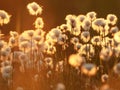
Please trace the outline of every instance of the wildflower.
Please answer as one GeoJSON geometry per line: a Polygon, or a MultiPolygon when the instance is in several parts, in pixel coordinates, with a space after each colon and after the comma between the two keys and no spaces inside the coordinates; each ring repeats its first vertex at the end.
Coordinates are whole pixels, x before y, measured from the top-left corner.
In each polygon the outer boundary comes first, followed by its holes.
{"type": "Polygon", "coordinates": [[[27,6],[27,10],[28,9],[30,14],[33,15],[37,15],[42,13],[42,7],[37,4],[36,2],[31,2],[33,3],[29,3],[27,6]]]}
{"type": "Polygon", "coordinates": [[[34,26],[35,24],[35,28],[40,29],[44,27],[44,23],[42,18],[38,17],[35,21],[34,26]]]}
{"type": "Polygon", "coordinates": [[[11,14],[10,16],[6,11],[2,10],[0,10],[0,23],[1,25],[6,24],[8,24],[10,21],[11,14]]]}
{"type": "Polygon", "coordinates": [[[97,71],[97,69],[96,65],[90,63],[86,63],[82,65],[81,69],[82,73],[88,76],[92,76],[96,75],[97,71]]]}
{"type": "Polygon", "coordinates": [[[78,67],[82,65],[85,61],[85,58],[77,54],[73,54],[69,56],[69,64],[74,67],[78,67]]]}
{"type": "Polygon", "coordinates": [[[108,14],[107,17],[107,22],[112,25],[115,25],[117,21],[117,16],[113,14],[108,14]]]}
{"type": "Polygon", "coordinates": [[[90,32],[88,31],[84,31],[81,33],[81,37],[82,41],[87,43],[90,39],[90,32]]]}

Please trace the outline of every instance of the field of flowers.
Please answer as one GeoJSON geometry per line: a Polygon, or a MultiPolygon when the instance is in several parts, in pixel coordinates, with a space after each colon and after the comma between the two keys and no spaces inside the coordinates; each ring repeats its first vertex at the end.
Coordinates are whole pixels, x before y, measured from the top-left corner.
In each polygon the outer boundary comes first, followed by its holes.
{"type": "MultiPolygon", "coordinates": [[[[0,32],[0,90],[120,90],[120,85],[119,87],[120,81],[120,32],[117,23],[118,19],[116,15],[112,14],[108,14],[105,18],[101,18],[97,17],[97,13],[93,11],[89,12],[85,15],[82,14],[78,15],[72,15],[70,14],[65,17],[66,23],[56,27],[52,29],[47,32],[43,30],[44,24],[43,20],[41,16],[43,10],[42,7],[35,2],[27,4],[27,8],[30,15],[36,16],[36,20],[33,24],[35,28],[32,30],[26,30],[21,33],[14,31],[10,31],[10,36],[8,40],[3,40],[6,36],[0,32]]],[[[4,27],[4,24],[9,24],[11,16],[5,10],[0,10],[0,25],[4,27]]]]}

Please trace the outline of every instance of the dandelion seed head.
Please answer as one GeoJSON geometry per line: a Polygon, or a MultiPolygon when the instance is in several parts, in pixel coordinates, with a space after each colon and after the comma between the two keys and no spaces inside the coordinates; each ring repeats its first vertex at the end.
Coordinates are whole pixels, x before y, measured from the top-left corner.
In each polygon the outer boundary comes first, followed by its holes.
{"type": "Polygon", "coordinates": [[[118,43],[120,43],[120,31],[114,34],[114,40],[118,43]]]}
{"type": "Polygon", "coordinates": [[[102,43],[100,43],[102,39],[101,38],[100,36],[95,36],[91,39],[91,43],[94,45],[100,45],[102,43]]]}
{"type": "Polygon", "coordinates": [[[3,78],[8,79],[11,77],[12,73],[12,71],[13,67],[9,65],[9,66],[2,67],[1,69],[1,73],[3,78]]]}
{"type": "Polygon", "coordinates": [[[21,87],[17,87],[16,90],[25,90],[21,87]]]}
{"type": "Polygon", "coordinates": [[[74,38],[71,38],[70,42],[75,45],[77,43],[79,43],[79,39],[76,37],[72,37],[74,38]]]}
{"type": "Polygon", "coordinates": [[[101,79],[102,83],[106,83],[108,80],[109,76],[107,74],[103,74],[101,77],[101,79]]]}
{"type": "Polygon", "coordinates": [[[55,90],[67,90],[64,88],[66,88],[64,84],[62,83],[58,83],[55,90]]]}
{"type": "Polygon", "coordinates": [[[85,30],[89,30],[91,26],[91,21],[90,20],[86,18],[83,22],[82,24],[82,28],[85,30]]]}
{"type": "Polygon", "coordinates": [[[78,15],[77,17],[77,21],[79,25],[82,25],[83,21],[87,18],[86,17],[85,15],[78,15]]]}
{"type": "Polygon", "coordinates": [[[115,25],[117,21],[117,16],[113,14],[108,14],[107,17],[107,22],[112,25],[115,25]]]}
{"type": "Polygon", "coordinates": [[[114,28],[113,26],[110,30],[110,34],[111,32],[113,35],[120,30],[119,29],[116,25],[114,28]]]}
{"type": "Polygon", "coordinates": [[[27,6],[27,10],[28,9],[30,14],[33,15],[41,15],[43,10],[42,11],[42,7],[35,2],[31,2],[33,3],[29,3],[27,6]]]}
{"type": "Polygon", "coordinates": [[[115,74],[116,74],[120,75],[120,63],[117,63],[113,68],[115,74]]]}
{"type": "Polygon", "coordinates": [[[70,31],[70,26],[69,26],[66,24],[62,24],[60,27],[60,28],[63,33],[67,31],[70,31]]]}
{"type": "Polygon", "coordinates": [[[6,24],[8,24],[10,21],[11,14],[10,16],[6,11],[2,10],[0,10],[0,23],[1,25],[6,24]]]}
{"type": "Polygon", "coordinates": [[[75,28],[77,25],[76,16],[74,15],[67,15],[65,19],[67,21],[67,25],[70,26],[72,27],[70,28],[75,28]]]}
{"type": "Polygon", "coordinates": [[[69,56],[69,64],[74,67],[78,67],[82,65],[85,61],[85,58],[77,54],[73,54],[69,56]]]}
{"type": "Polygon", "coordinates": [[[90,39],[90,32],[88,31],[83,31],[81,34],[81,38],[83,41],[84,42],[88,42],[90,39]]]}
{"type": "Polygon", "coordinates": [[[93,10],[92,12],[88,12],[86,16],[88,17],[86,18],[88,18],[92,21],[96,19],[96,15],[97,15],[93,10]]]}
{"type": "Polygon", "coordinates": [[[86,63],[82,65],[81,69],[82,73],[88,76],[93,76],[97,73],[97,69],[96,65],[95,65],[91,63],[86,63]]]}
{"type": "Polygon", "coordinates": [[[101,52],[100,53],[100,59],[106,61],[110,60],[111,57],[113,53],[111,49],[109,48],[102,48],[101,52]]]}
{"type": "Polygon", "coordinates": [[[95,19],[92,23],[92,26],[93,30],[99,31],[105,27],[106,26],[106,22],[104,18],[99,18],[95,19]]]}
{"type": "Polygon", "coordinates": [[[40,17],[39,17],[35,20],[34,24],[35,26],[35,28],[40,29],[44,27],[44,23],[42,18],[40,17]]]}
{"type": "Polygon", "coordinates": [[[109,85],[107,84],[105,84],[101,86],[100,89],[101,90],[111,90],[109,85]]]}
{"type": "Polygon", "coordinates": [[[81,43],[77,43],[74,45],[74,49],[77,51],[79,51],[81,49],[82,45],[81,43]]]}

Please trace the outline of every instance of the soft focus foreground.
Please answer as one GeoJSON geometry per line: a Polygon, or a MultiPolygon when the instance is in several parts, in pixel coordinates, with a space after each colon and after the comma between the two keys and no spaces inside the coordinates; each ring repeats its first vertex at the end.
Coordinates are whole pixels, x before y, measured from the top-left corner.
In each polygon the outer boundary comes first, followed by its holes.
{"type": "MultiPolygon", "coordinates": [[[[4,40],[5,37],[4,34],[0,33],[0,72],[1,70],[0,77],[0,90],[119,90],[120,86],[119,87],[120,79],[120,33],[119,29],[116,25],[118,19],[116,15],[112,14],[108,14],[106,18],[98,18],[96,12],[89,12],[85,15],[81,14],[77,16],[75,15],[67,15],[65,19],[66,23],[56,27],[47,32],[43,31],[44,24],[43,20],[40,16],[43,10],[42,7],[35,2],[27,4],[27,8],[30,14],[31,15],[36,16],[36,20],[33,24],[36,28],[33,30],[26,30],[20,34],[15,31],[10,31],[10,35],[9,40],[4,40]]],[[[0,9],[0,25],[9,24],[11,15],[10,15],[5,11],[0,9]]]]}

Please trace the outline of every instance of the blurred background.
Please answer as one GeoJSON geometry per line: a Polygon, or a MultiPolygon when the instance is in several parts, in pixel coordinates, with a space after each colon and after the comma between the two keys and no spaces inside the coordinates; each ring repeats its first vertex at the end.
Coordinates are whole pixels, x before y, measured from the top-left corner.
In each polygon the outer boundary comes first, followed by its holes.
{"type": "MultiPolygon", "coordinates": [[[[65,16],[68,14],[73,14],[77,15],[82,14],[86,14],[88,12],[93,11],[97,12],[98,16],[97,14],[98,17],[102,17],[106,18],[106,15],[110,13],[116,14],[120,20],[120,0],[0,0],[0,9],[3,10],[7,11],[11,16],[12,14],[11,21],[8,25],[5,25],[1,27],[0,28],[4,34],[9,34],[9,31],[12,30],[16,30],[20,32],[21,32],[28,29],[34,29],[33,22],[34,22],[36,17],[34,16],[29,15],[29,12],[27,10],[26,5],[31,2],[35,1],[36,2],[42,6],[43,6],[43,14],[40,16],[44,18],[43,19],[45,24],[44,30],[47,31],[51,30],[50,29],[62,24],[63,23],[65,23],[65,16]]],[[[118,20],[118,24],[119,26],[119,22],[118,20]]]]}

